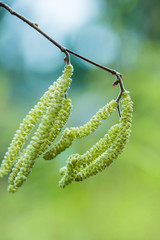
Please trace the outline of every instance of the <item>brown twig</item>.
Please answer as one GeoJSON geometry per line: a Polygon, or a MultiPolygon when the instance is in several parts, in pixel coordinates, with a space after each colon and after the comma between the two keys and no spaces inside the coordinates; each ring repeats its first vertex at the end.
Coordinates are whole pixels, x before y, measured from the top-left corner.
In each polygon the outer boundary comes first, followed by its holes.
{"type": "Polygon", "coordinates": [[[26,18],[15,11],[6,4],[4,2],[0,1],[0,7],[2,7],[6,9],[11,14],[17,17],[26,23],[37,31],[62,51],[60,52],[64,52],[66,56],[66,61],[68,65],[70,62],[70,60],[69,53],[76,56],[76,57],[80,58],[85,61],[102,69],[116,76],[118,82],[120,87],[120,93],[116,101],[118,103],[120,99],[122,94],[125,90],[123,85],[122,76],[122,75],[115,70],[109,68],[101,65],[89,59],[82,56],[71,50],[64,47],[53,39],[40,29],[39,30],[38,24],[34,23],[33,23],[27,19],[26,18]]]}
{"type": "MultiPolygon", "coordinates": [[[[64,47],[58,43],[53,39],[50,37],[40,29],[38,28],[38,24],[34,23],[33,23],[27,19],[23,16],[16,12],[6,4],[0,1],[0,7],[2,7],[6,9],[6,10],[10,12],[10,14],[14,15],[29,25],[41,34],[56,46],[63,52],[66,54],[66,52],[67,52],[76,56],[84,60],[85,61],[89,62],[89,63],[94,65],[111,73],[112,74],[117,76],[117,73],[120,77],[122,75],[117,72],[117,71],[101,65],[82,56],[71,50],[64,47]]],[[[69,55],[65,56],[68,57],[68,56],[69,55]]]]}

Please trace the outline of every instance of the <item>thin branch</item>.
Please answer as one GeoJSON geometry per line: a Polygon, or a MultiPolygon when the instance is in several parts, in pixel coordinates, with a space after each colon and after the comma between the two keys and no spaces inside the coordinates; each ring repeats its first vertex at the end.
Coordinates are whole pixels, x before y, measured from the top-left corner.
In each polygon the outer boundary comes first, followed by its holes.
{"type": "Polygon", "coordinates": [[[0,7],[2,7],[6,9],[6,10],[10,12],[10,14],[14,15],[29,25],[36,30],[51,42],[56,46],[63,52],[67,51],[66,50],[65,48],[58,43],[53,39],[48,36],[48,35],[38,28],[38,24],[34,23],[33,23],[18,13],[16,12],[6,4],[0,1],[0,7]]]}
{"type": "Polygon", "coordinates": [[[118,74],[117,73],[116,70],[111,69],[107,67],[101,65],[87,58],[85,58],[85,57],[78,54],[69,49],[66,49],[66,51],[67,51],[73,55],[74,55],[79,58],[80,58],[85,61],[89,62],[89,63],[98,67],[104,70],[109,72],[114,75],[118,74]]]}
{"type": "Polygon", "coordinates": [[[0,7],[3,7],[4,8],[13,15],[20,19],[26,23],[37,31],[47,39],[51,42],[63,52],[66,54],[66,61],[68,65],[69,63],[69,55],[66,50],[66,48],[61,45],[53,39],[40,29],[38,28],[38,24],[34,23],[33,23],[15,11],[6,4],[0,1],[0,7]]]}
{"type": "MultiPolygon", "coordinates": [[[[68,56],[67,52],[72,54],[78,57],[79,58],[83,59],[83,60],[100,68],[105,70],[106,71],[111,73],[112,74],[117,76],[117,71],[101,65],[89,59],[82,56],[71,50],[64,47],[60,44],[50,37],[44,32],[40,29],[38,28],[38,24],[34,23],[33,23],[27,19],[26,18],[15,11],[6,4],[0,1],[0,7],[2,7],[6,9],[10,14],[14,15],[26,23],[37,31],[41,34],[56,46],[63,52],[67,55],[66,56],[67,60],[69,56],[68,56]]],[[[119,74],[120,76],[122,75],[120,74],[119,74]]]]}
{"type": "MultiPolygon", "coordinates": [[[[33,23],[27,19],[26,18],[15,11],[6,4],[1,1],[0,2],[0,7],[2,7],[4,8],[13,15],[20,19],[26,23],[37,31],[62,51],[60,52],[64,52],[66,56],[66,61],[68,65],[70,62],[70,60],[69,53],[76,56],[76,57],[80,58],[85,61],[102,69],[116,76],[117,80],[116,80],[120,87],[120,93],[116,101],[117,101],[118,104],[120,99],[122,95],[122,94],[125,90],[123,85],[122,76],[122,75],[115,70],[109,68],[101,65],[89,59],[82,56],[71,50],[64,47],[53,39],[40,29],[38,28],[38,24],[34,23],[33,23]]],[[[118,109],[119,111],[119,106],[118,109]]]]}

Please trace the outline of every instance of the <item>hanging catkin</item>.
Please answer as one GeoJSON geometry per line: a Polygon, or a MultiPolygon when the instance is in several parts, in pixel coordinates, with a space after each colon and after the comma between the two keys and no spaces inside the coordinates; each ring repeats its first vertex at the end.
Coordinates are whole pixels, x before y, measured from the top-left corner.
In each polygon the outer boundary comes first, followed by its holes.
{"type": "Polygon", "coordinates": [[[104,169],[112,163],[114,159],[116,159],[123,150],[124,149],[129,138],[131,132],[133,107],[133,102],[132,102],[130,97],[129,92],[124,92],[122,95],[122,111],[119,126],[119,132],[113,143],[110,148],[101,155],[96,159],[94,159],[92,163],[84,169],[77,173],[76,177],[75,178],[76,181],[80,181],[96,174],[104,169]]]}
{"type": "Polygon", "coordinates": [[[122,110],[121,117],[119,123],[115,125],[109,130],[108,135],[105,135],[103,139],[102,139],[88,151],[84,155],[75,154],[71,155],[67,161],[67,166],[61,169],[61,173],[63,176],[60,182],[59,181],[59,186],[63,188],[74,180],[76,181],[80,181],[91,176],[96,174],[106,168],[123,150],[130,135],[131,129],[132,116],[133,108],[133,103],[130,97],[129,92],[124,92],[122,95],[122,110]]]}
{"type": "MultiPolygon", "coordinates": [[[[71,100],[66,97],[66,93],[69,88],[71,81],[71,77],[73,69],[72,65],[66,65],[62,75],[53,85],[53,90],[50,95],[44,98],[44,102],[45,110],[40,118],[42,118],[38,128],[31,140],[30,144],[17,156],[18,153],[14,154],[14,159],[12,153],[12,163],[7,159],[2,163],[2,167],[6,166],[8,172],[15,160],[15,164],[13,168],[12,172],[9,177],[9,181],[10,185],[8,190],[12,192],[18,187],[20,180],[18,180],[14,185],[15,178],[19,179],[22,175],[24,176],[20,178],[22,183],[25,179],[26,181],[26,177],[30,172],[36,158],[38,158],[48,147],[55,138],[68,119],[70,113],[71,107],[71,100]],[[25,177],[22,173],[26,172],[25,177]],[[59,114],[59,119],[57,118],[59,114]]],[[[21,139],[21,136],[17,137],[18,141],[21,139]]],[[[28,125],[27,128],[28,130],[28,125]]]]}
{"type": "Polygon", "coordinates": [[[43,133],[39,134],[35,133],[35,135],[31,140],[30,144],[28,145],[26,149],[24,149],[23,153],[19,155],[19,157],[9,177],[9,184],[8,190],[12,192],[16,191],[23,183],[27,178],[31,171],[37,157],[39,157],[48,147],[51,143],[57,136],[67,121],[69,117],[72,105],[71,104],[71,100],[67,98],[67,99],[64,100],[64,103],[59,113],[54,122],[54,124],[52,128],[48,134],[42,139],[43,133]]]}
{"type": "Polygon", "coordinates": [[[23,120],[23,121],[20,125],[19,129],[17,130],[11,143],[4,157],[4,159],[2,162],[0,170],[0,177],[2,177],[8,174],[14,162],[17,155],[20,151],[23,145],[27,139],[29,134],[35,125],[38,121],[38,120],[42,118],[43,114],[45,114],[47,108],[52,100],[54,91],[55,91],[55,84],[51,86],[50,86],[48,90],[44,94],[41,98],[39,102],[31,109],[27,115],[23,120]]]}

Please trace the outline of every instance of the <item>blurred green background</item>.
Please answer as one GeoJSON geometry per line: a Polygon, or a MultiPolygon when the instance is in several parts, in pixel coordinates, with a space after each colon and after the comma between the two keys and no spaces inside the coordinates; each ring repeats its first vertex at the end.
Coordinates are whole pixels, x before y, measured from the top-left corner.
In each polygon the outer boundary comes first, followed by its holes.
{"type": "MultiPolygon", "coordinates": [[[[103,172],[91,178],[80,183],[73,183],[65,189],[60,189],[57,184],[60,179],[59,168],[64,165],[67,158],[71,153],[82,153],[96,142],[118,118],[117,112],[94,133],[81,141],[75,141],[71,148],[52,161],[45,161],[41,158],[37,159],[34,169],[28,180],[16,194],[10,194],[6,191],[7,187],[7,177],[0,179],[0,235],[2,240],[50,240],[54,239],[77,240],[95,240],[99,239],[122,240],[160,240],[160,232],[159,228],[160,216],[160,145],[159,141],[160,129],[160,82],[159,78],[160,72],[160,27],[159,23],[160,9],[160,0],[136,0],[87,0],[27,1],[5,1],[26,17],[39,24],[41,28],[57,41],[69,48],[97,62],[115,69],[123,74],[125,87],[130,91],[134,104],[134,115],[132,133],[130,140],[125,150],[112,165],[103,172]]],[[[39,99],[49,86],[61,73],[64,67],[63,59],[64,55],[53,45],[28,26],[4,10],[0,8],[0,155],[1,161],[20,123],[29,110],[39,99]]],[[[111,87],[115,77],[72,56],[71,61],[74,67],[73,80],[69,95],[72,99],[73,111],[67,126],[78,126],[85,123],[98,109],[117,96],[119,89],[111,87]]]]}

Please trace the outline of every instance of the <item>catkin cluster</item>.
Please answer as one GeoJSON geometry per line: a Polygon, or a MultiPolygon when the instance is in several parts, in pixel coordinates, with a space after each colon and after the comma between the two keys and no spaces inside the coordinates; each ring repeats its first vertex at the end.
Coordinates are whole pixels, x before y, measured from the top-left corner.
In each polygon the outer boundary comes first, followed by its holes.
{"type": "MultiPolygon", "coordinates": [[[[102,108],[83,126],[77,127],[66,128],[62,133],[60,140],[52,146],[49,151],[49,148],[59,134],[69,118],[72,107],[71,100],[67,96],[67,92],[71,83],[71,77],[73,70],[73,66],[70,64],[65,66],[62,76],[44,93],[40,100],[28,114],[24,119],[16,133],[5,155],[0,168],[0,177],[7,175],[11,171],[8,180],[9,184],[8,191],[14,193],[26,181],[28,176],[31,172],[36,159],[43,154],[44,160],[49,160],[54,158],[66,149],[70,147],[74,139],[80,139],[89,135],[97,130],[102,123],[102,120],[106,120],[114,111],[119,105],[118,101],[112,100],[102,108]],[[39,120],[39,124],[30,141],[27,147],[25,149],[23,146],[33,128],[39,120]]],[[[123,150],[130,136],[132,121],[133,103],[128,92],[124,91],[120,93],[121,115],[118,123],[112,126],[104,136],[99,141],[83,154],[81,155],[77,153],[70,155],[64,167],[59,170],[62,177],[59,183],[60,187],[64,188],[73,181],[81,181],[94,175],[103,170],[113,162],[123,150]]]]}
{"type": "Polygon", "coordinates": [[[133,108],[133,103],[128,92],[127,91],[122,94],[122,98],[121,102],[122,106],[121,116],[118,124],[113,125],[105,136],[101,139],[89,150],[85,154],[81,155],[77,154],[77,153],[70,156],[67,161],[67,165],[60,170],[61,175],[64,175],[59,183],[59,186],[63,188],[69,184],[73,181],[80,181],[96,174],[104,169],[111,164],[113,160],[117,158],[118,156],[123,150],[130,135],[131,129],[132,116],[133,108]]]}
{"type": "Polygon", "coordinates": [[[13,165],[12,171],[9,177],[9,186],[8,188],[9,192],[13,192],[17,191],[18,187],[22,185],[27,178],[28,174],[30,173],[36,159],[43,153],[44,153],[55,139],[62,129],[65,124],[68,120],[72,107],[70,99],[66,97],[71,81],[71,77],[73,69],[72,65],[66,65],[62,75],[48,90],[43,96],[37,104],[29,113],[25,118],[20,126],[13,139],[7,153],[6,153],[0,169],[0,177],[2,177],[8,173],[13,165]],[[20,152],[27,138],[33,127],[38,121],[40,118],[41,121],[28,146],[20,152]]]}

